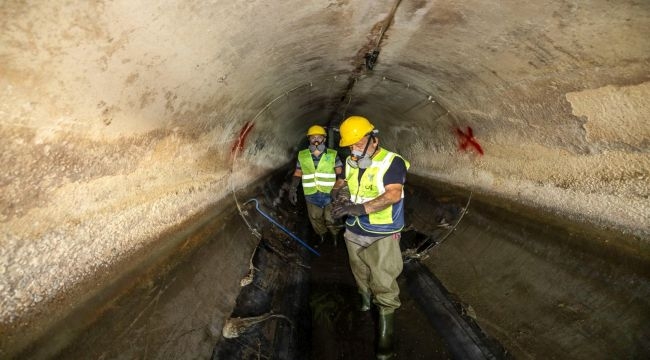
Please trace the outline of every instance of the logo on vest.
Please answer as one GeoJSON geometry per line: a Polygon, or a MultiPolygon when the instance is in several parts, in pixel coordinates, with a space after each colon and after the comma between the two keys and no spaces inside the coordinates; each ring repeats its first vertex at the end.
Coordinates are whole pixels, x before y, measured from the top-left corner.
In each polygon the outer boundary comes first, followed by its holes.
{"type": "Polygon", "coordinates": [[[374,187],[374,180],[375,174],[368,174],[368,181],[371,183],[366,185],[364,187],[365,190],[373,191],[374,187]]]}

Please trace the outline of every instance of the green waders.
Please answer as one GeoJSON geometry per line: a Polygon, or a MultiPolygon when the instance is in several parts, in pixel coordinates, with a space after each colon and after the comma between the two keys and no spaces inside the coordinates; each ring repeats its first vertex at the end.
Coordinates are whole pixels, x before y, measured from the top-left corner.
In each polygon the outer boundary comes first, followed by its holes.
{"type": "Polygon", "coordinates": [[[395,355],[393,346],[394,330],[394,312],[401,304],[399,298],[399,288],[396,280],[403,268],[403,262],[399,245],[400,236],[394,234],[380,239],[365,248],[348,240],[351,236],[346,231],[346,245],[348,250],[350,265],[362,299],[361,311],[367,311],[369,303],[370,296],[374,297],[374,303],[379,307],[378,341],[377,359],[392,359],[395,355]]]}

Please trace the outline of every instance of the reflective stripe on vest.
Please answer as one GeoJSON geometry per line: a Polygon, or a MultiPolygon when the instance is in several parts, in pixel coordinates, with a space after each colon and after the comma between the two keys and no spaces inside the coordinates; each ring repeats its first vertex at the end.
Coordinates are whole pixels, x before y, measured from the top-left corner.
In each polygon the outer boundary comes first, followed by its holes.
{"type": "MultiPolygon", "coordinates": [[[[351,200],[358,204],[364,203],[376,198],[385,193],[383,178],[395,157],[399,157],[403,159],[407,170],[411,164],[399,155],[384,149],[380,148],[378,154],[373,157],[371,166],[365,170],[361,178],[361,183],[359,186],[359,169],[346,165],[346,177],[351,195],[351,200]]],[[[402,188],[401,200],[398,202],[382,210],[366,215],[358,217],[348,217],[347,224],[352,227],[356,223],[366,232],[380,234],[388,234],[401,231],[404,225],[403,205],[404,192],[402,188]]]]}
{"type": "Polygon", "coordinates": [[[305,195],[311,195],[319,192],[330,193],[336,181],[335,165],[337,152],[335,150],[329,149],[320,157],[317,168],[314,166],[314,162],[311,153],[308,148],[299,152],[298,157],[302,172],[302,184],[305,195]]]}

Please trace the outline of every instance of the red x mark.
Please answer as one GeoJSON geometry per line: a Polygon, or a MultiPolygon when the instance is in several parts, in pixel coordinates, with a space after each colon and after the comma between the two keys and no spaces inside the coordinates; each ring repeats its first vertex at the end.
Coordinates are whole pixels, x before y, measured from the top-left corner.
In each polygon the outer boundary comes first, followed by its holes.
{"type": "Polygon", "coordinates": [[[460,128],[456,128],[456,133],[458,137],[459,143],[459,149],[466,151],[469,147],[473,147],[480,155],[484,154],[483,150],[481,146],[473,136],[473,131],[471,127],[467,126],[467,133],[463,132],[460,128]]]}

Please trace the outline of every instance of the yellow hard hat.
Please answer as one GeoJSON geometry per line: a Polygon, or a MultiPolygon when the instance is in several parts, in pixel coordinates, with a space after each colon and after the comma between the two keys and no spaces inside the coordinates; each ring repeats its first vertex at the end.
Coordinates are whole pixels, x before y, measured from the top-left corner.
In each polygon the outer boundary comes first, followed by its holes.
{"type": "Polygon", "coordinates": [[[344,147],[350,146],[356,143],[373,130],[374,126],[365,117],[357,116],[351,116],[344,120],[340,127],[340,133],[341,137],[340,141],[339,146],[344,147]]]}
{"type": "Polygon", "coordinates": [[[326,136],[326,132],[324,128],[324,127],[318,125],[314,125],[310,127],[307,132],[307,136],[317,135],[321,135],[326,136]]]}

